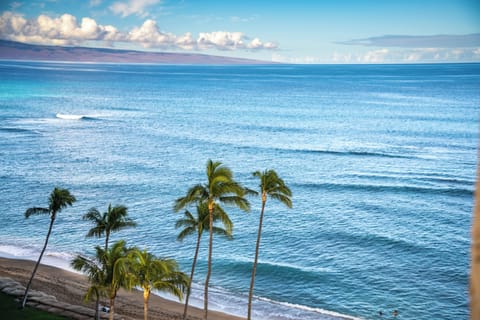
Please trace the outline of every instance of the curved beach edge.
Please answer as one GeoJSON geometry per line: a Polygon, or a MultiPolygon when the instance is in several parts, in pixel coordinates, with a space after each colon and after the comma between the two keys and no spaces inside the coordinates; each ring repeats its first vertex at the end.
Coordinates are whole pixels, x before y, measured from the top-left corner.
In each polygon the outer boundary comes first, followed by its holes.
{"type": "MultiPolygon", "coordinates": [[[[87,307],[94,311],[94,302],[86,303],[82,301],[88,285],[88,279],[83,275],[55,267],[46,265],[40,265],[32,284],[32,290],[39,291],[49,296],[53,296],[64,306],[72,305],[72,311],[78,306],[87,307]]],[[[143,295],[139,290],[127,291],[121,290],[117,297],[115,305],[115,318],[128,320],[133,319],[139,319],[143,318],[143,295]]],[[[4,277],[12,279],[25,286],[31,274],[35,262],[27,260],[4,258],[0,257],[0,277],[4,277]]],[[[152,295],[149,302],[149,316],[153,319],[159,319],[173,320],[182,319],[183,309],[183,304],[161,298],[162,297],[152,295]]],[[[209,319],[218,320],[241,320],[242,318],[215,311],[209,311],[209,319]]],[[[202,310],[193,307],[189,307],[189,318],[194,320],[202,318],[202,310]]],[[[104,306],[107,301],[101,301],[104,306]]]]}

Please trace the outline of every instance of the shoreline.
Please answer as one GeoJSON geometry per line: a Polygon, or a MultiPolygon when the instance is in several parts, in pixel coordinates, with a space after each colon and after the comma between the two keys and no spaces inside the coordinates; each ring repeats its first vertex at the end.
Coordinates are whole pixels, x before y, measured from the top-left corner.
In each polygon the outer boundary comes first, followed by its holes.
{"type": "MultiPolygon", "coordinates": [[[[56,297],[58,301],[88,307],[94,309],[94,302],[87,303],[83,302],[83,297],[88,286],[87,276],[50,265],[40,264],[32,284],[31,289],[43,292],[56,297]]],[[[141,291],[137,290],[128,291],[121,289],[119,292],[115,302],[115,315],[126,320],[131,319],[143,319],[143,296],[141,291]]],[[[30,276],[36,261],[0,257],[0,276],[10,278],[19,282],[25,286],[30,276]]],[[[154,319],[162,319],[173,320],[182,319],[184,304],[177,302],[168,300],[156,295],[151,295],[149,302],[149,318],[154,319]]],[[[223,313],[217,311],[209,310],[209,319],[218,320],[240,320],[245,318],[235,316],[223,313]]],[[[189,306],[188,319],[202,319],[203,310],[189,306]]],[[[100,301],[102,305],[107,305],[107,298],[100,301]]]]}

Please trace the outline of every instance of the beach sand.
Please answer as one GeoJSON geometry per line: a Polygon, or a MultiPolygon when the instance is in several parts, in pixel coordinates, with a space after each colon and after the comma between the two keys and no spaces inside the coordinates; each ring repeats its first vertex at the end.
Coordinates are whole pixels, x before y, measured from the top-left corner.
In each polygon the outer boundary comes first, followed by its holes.
{"type": "MultiPolygon", "coordinates": [[[[38,269],[32,284],[31,289],[43,292],[56,297],[58,301],[76,305],[90,306],[94,310],[94,303],[84,303],[83,298],[88,286],[88,281],[85,276],[55,267],[45,265],[41,265],[38,269]]],[[[137,290],[130,291],[120,290],[115,301],[115,314],[126,320],[133,319],[143,319],[143,296],[141,292],[137,290]]],[[[152,294],[149,301],[149,319],[161,319],[172,320],[180,319],[183,312],[183,304],[167,300],[152,294]]],[[[26,260],[0,258],[0,276],[12,278],[25,286],[32,272],[35,262],[26,260]]],[[[244,319],[214,311],[209,311],[209,319],[222,320],[238,320],[244,319]]],[[[193,307],[189,307],[189,319],[202,319],[203,311],[193,307]]],[[[102,305],[108,304],[106,300],[102,300],[102,305]]]]}

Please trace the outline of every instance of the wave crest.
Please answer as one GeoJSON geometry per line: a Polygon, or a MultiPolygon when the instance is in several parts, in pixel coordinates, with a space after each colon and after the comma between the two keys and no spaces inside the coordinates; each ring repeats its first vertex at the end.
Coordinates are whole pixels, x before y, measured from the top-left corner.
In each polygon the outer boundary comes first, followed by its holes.
{"type": "Polygon", "coordinates": [[[64,120],[96,120],[99,119],[93,116],[81,115],[71,114],[67,114],[57,113],[56,116],[56,118],[64,120]]]}

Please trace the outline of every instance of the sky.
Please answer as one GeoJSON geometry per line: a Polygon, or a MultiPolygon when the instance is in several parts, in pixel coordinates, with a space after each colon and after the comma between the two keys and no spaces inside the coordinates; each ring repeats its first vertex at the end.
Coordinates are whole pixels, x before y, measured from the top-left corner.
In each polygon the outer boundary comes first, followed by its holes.
{"type": "Polygon", "coordinates": [[[0,39],[36,44],[130,49],[145,51],[198,53],[290,63],[391,63],[480,62],[480,0],[255,0],[43,0],[0,0],[0,39]]]}

